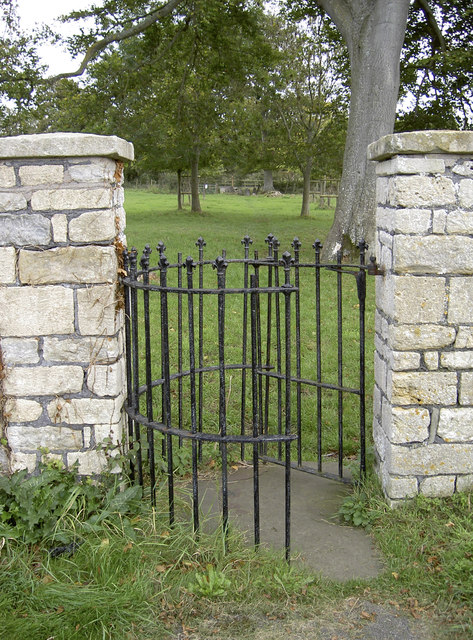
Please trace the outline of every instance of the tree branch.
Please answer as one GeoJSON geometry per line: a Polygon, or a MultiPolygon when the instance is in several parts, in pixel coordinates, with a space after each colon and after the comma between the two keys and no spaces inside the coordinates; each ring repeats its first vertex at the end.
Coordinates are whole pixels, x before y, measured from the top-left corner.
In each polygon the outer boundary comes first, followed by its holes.
{"type": "Polygon", "coordinates": [[[429,0],[416,0],[416,3],[419,8],[424,14],[426,21],[432,32],[432,47],[434,51],[439,49],[443,52],[447,51],[446,50],[446,45],[444,37],[441,31],[431,7],[429,4],[429,0]]]}
{"type": "Polygon", "coordinates": [[[76,77],[82,75],[91,61],[110,44],[114,42],[119,42],[139,34],[146,30],[150,26],[174,11],[184,0],[169,0],[166,4],[160,7],[151,13],[145,18],[136,24],[117,33],[112,33],[97,41],[88,48],[80,65],[76,71],[57,75],[49,79],[52,83],[62,79],[76,77]]]}

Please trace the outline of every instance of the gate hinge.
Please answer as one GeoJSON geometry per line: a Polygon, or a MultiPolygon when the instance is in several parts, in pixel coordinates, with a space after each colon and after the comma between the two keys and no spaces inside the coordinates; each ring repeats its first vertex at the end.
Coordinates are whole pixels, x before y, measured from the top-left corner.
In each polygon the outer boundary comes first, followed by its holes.
{"type": "Polygon", "coordinates": [[[385,272],[384,269],[379,267],[376,261],[376,257],[374,256],[370,256],[370,263],[367,267],[367,271],[368,275],[378,276],[379,275],[384,275],[385,272]]]}

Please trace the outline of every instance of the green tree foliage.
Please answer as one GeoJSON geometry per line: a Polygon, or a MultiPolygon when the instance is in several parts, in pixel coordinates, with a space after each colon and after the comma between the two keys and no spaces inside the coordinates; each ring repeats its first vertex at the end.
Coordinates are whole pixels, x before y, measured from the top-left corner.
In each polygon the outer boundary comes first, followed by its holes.
{"type": "Polygon", "coordinates": [[[473,47],[471,37],[473,29],[473,6],[470,0],[451,0],[447,2],[434,2],[430,4],[416,1],[411,4],[401,63],[401,94],[403,98],[396,129],[400,131],[430,129],[468,129],[473,127],[473,47]]]}
{"type": "Polygon", "coordinates": [[[35,95],[43,70],[40,65],[36,49],[37,38],[22,32],[16,10],[16,4],[11,0],[0,0],[0,21],[2,32],[0,40],[0,58],[2,62],[2,67],[0,71],[0,132],[4,135],[11,135],[28,131],[31,127],[32,113],[36,108],[35,95]]]}

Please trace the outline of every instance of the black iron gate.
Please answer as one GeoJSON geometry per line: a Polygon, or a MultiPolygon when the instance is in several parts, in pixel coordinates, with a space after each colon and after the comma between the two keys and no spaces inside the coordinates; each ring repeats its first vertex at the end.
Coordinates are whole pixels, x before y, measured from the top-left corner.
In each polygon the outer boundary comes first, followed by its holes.
{"type": "Polygon", "coordinates": [[[221,470],[222,520],[224,532],[228,526],[228,473],[231,460],[248,460],[253,466],[254,545],[260,545],[259,466],[262,461],[285,465],[285,544],[287,558],[290,550],[291,468],[345,481],[344,460],[348,441],[348,454],[358,456],[360,475],[365,472],[365,317],[366,273],[376,267],[373,261],[368,268],[365,264],[366,245],[361,243],[358,265],[343,264],[340,253],[336,264],[325,264],[320,261],[321,242],[315,241],[311,259],[302,259],[301,242],[295,237],[291,252],[280,253],[278,240],[271,234],[266,238],[267,249],[263,258],[255,250],[250,258],[251,238],[244,236],[242,258],[229,258],[225,251],[213,261],[204,257],[205,240],[197,239],[198,260],[178,254],[176,263],[168,263],[163,242],[158,244],[156,266],[150,266],[151,249],[147,244],[139,261],[136,249],[124,253],[125,328],[127,359],[127,388],[128,442],[132,455],[131,475],[138,483],[149,484],[152,504],[156,504],[156,483],[162,470],[167,476],[170,524],[175,518],[174,493],[176,462],[188,461],[192,478],[193,530],[199,530],[199,468],[206,467],[218,448],[221,470]],[[343,317],[347,312],[357,314],[355,334],[351,321],[347,356],[343,317]],[[324,462],[334,457],[338,462],[336,471],[325,469],[324,462]],[[349,381],[345,381],[347,360],[349,381]],[[347,398],[351,403],[346,413],[347,398]]]}

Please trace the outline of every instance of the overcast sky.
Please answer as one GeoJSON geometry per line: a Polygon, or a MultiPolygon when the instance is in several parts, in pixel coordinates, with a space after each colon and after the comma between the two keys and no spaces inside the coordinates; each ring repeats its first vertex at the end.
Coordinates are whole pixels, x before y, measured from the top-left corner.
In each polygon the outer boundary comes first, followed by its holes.
{"type": "MultiPolygon", "coordinates": [[[[18,11],[21,21],[22,27],[26,29],[32,28],[36,24],[46,23],[54,29],[57,27],[60,32],[66,35],[74,33],[77,29],[77,24],[66,25],[55,22],[55,18],[60,15],[66,14],[72,11],[88,7],[92,2],[80,0],[46,0],[46,2],[41,2],[41,0],[18,0],[18,11]]],[[[40,52],[44,63],[49,65],[49,72],[53,74],[74,70],[78,65],[77,61],[73,61],[65,50],[59,45],[55,46],[46,46],[41,48],[40,52]]],[[[95,2],[95,4],[100,4],[100,2],[95,2]]]]}

